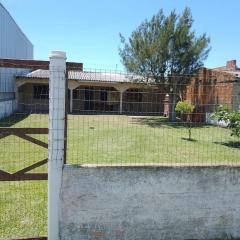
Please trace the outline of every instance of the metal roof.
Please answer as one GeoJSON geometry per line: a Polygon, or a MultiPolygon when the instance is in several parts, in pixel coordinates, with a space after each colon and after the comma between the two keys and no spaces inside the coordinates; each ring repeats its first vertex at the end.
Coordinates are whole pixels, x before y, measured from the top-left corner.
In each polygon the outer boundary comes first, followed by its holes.
{"type": "MultiPolygon", "coordinates": [[[[72,71],[68,71],[68,79],[70,80],[85,81],[89,81],[110,82],[144,82],[144,78],[143,77],[132,74],[124,73],[110,72],[106,72],[100,71],[102,72],[94,71],[74,71],[70,70],[72,71]]],[[[17,75],[17,78],[31,78],[48,79],[49,77],[49,70],[43,70],[39,69],[29,73],[20,75],[17,75]]]]}

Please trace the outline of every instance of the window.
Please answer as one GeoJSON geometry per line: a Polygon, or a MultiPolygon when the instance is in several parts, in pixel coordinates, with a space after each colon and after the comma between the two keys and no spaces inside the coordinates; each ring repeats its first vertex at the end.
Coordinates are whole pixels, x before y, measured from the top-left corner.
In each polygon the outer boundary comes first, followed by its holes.
{"type": "Polygon", "coordinates": [[[100,100],[103,101],[107,101],[107,90],[105,89],[101,89],[100,94],[100,100]]]}
{"type": "Polygon", "coordinates": [[[48,99],[49,97],[49,86],[47,85],[36,85],[34,86],[33,87],[34,99],[48,99]]]}

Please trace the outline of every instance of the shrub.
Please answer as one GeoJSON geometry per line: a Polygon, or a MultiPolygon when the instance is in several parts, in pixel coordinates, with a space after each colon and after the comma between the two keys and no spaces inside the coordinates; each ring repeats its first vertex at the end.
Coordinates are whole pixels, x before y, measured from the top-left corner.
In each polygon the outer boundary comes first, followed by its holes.
{"type": "Polygon", "coordinates": [[[228,127],[231,129],[231,135],[237,136],[240,137],[240,111],[230,111],[227,105],[219,105],[216,112],[213,114],[213,118],[217,120],[218,121],[222,121],[222,120],[226,122],[228,127]]]}
{"type": "Polygon", "coordinates": [[[175,110],[180,113],[183,114],[188,114],[192,113],[194,109],[194,105],[187,103],[189,102],[183,101],[179,101],[176,106],[175,110]]]}

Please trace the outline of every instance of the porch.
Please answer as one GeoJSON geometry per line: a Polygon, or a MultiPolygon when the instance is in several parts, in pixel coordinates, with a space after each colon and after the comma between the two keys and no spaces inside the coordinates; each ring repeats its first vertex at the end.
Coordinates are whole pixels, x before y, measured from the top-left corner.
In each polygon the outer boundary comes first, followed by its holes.
{"type": "MultiPolygon", "coordinates": [[[[68,111],[71,113],[104,113],[127,114],[154,114],[158,113],[163,116],[164,106],[164,99],[165,95],[158,90],[160,89],[147,88],[137,84],[122,84],[111,86],[113,84],[104,84],[100,83],[96,84],[82,83],[78,86],[70,81],[68,85],[68,111]]],[[[48,112],[49,106],[49,92],[48,83],[41,81],[41,83],[34,81],[36,82],[27,82],[20,85],[18,82],[17,101],[18,110],[34,113],[43,112],[48,112]]]]}

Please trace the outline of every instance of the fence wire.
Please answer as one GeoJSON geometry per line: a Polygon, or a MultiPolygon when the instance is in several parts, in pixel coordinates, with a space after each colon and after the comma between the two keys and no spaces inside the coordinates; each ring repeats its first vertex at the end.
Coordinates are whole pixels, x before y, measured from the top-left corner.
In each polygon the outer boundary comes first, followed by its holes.
{"type": "Polygon", "coordinates": [[[220,105],[226,105],[232,111],[239,111],[240,101],[240,81],[234,76],[225,73],[213,72],[200,72],[194,75],[171,76],[163,83],[157,83],[151,78],[147,81],[136,75],[90,69],[81,73],[73,71],[69,73],[69,79],[83,79],[84,83],[80,81],[71,88],[70,82],[69,98],[67,163],[74,164],[119,165],[157,164],[173,166],[182,165],[234,165],[239,164],[239,137],[232,136],[226,122],[219,122],[212,117],[220,105]],[[191,114],[186,114],[176,113],[176,118],[171,119],[174,114],[176,105],[173,101],[173,95],[176,102],[185,101],[195,107],[191,114]]]}
{"type": "MultiPolygon", "coordinates": [[[[83,71],[73,68],[67,72],[67,139],[66,160],[67,164],[121,165],[162,165],[166,166],[239,165],[240,145],[238,136],[232,136],[226,122],[219,122],[211,117],[220,105],[227,105],[230,111],[239,111],[240,101],[240,80],[234,76],[223,73],[203,72],[193,75],[167,77],[165,83],[155,83],[152,78],[146,79],[140,76],[121,72],[87,69],[83,71]],[[175,102],[184,101],[194,106],[193,113],[187,114],[175,113],[175,102]]],[[[0,239],[13,238],[47,236],[47,159],[49,96],[49,71],[35,68],[34,72],[28,69],[13,69],[0,68],[1,77],[0,100],[0,225],[0,239]]]]}
{"type": "Polygon", "coordinates": [[[47,149],[48,137],[48,114],[43,114],[42,108],[48,111],[48,96],[44,97],[44,93],[39,95],[39,88],[32,85],[23,81],[17,81],[16,76],[26,74],[31,70],[21,69],[0,68],[0,131],[0,239],[14,239],[43,236],[47,236],[47,161],[48,153],[47,149]]]}

